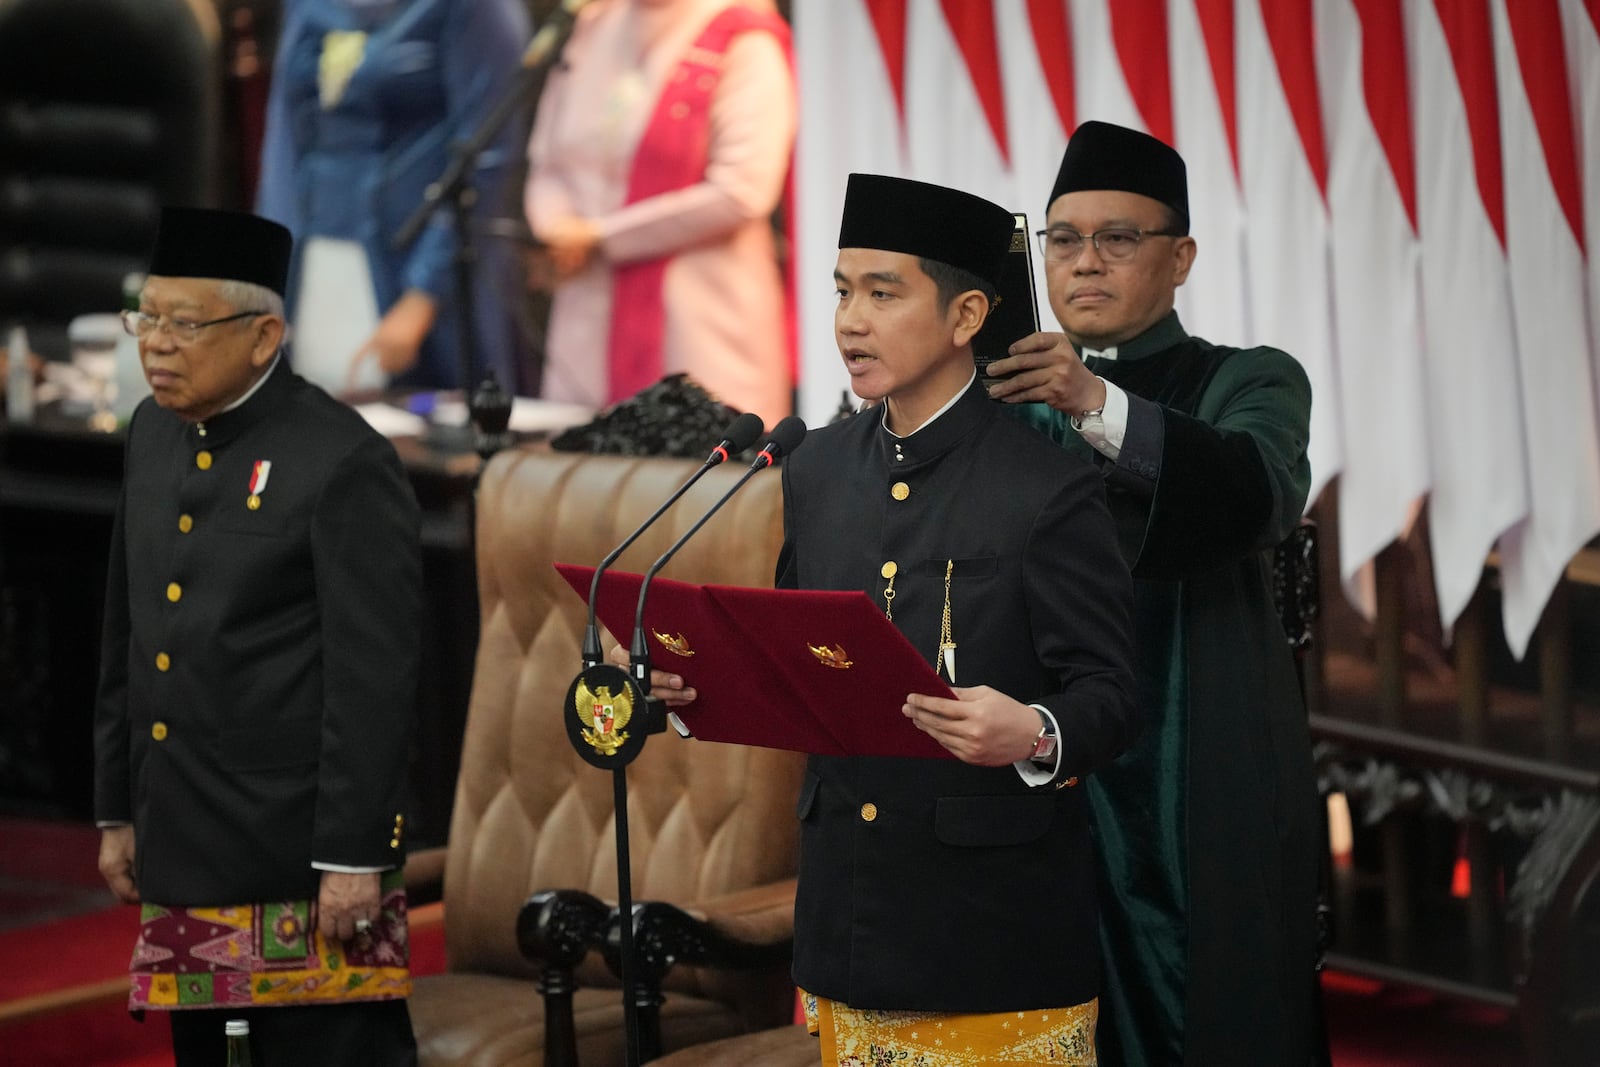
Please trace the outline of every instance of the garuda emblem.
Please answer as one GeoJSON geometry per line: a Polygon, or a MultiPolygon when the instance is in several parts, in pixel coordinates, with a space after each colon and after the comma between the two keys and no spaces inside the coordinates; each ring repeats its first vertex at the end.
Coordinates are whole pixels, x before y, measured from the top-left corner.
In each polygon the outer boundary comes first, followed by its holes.
{"type": "Polygon", "coordinates": [[[584,728],[581,732],[584,741],[604,756],[614,756],[619,748],[628,741],[629,736],[625,729],[632,716],[632,699],[626,688],[614,695],[608,685],[597,686],[592,691],[581,677],[578,682],[574,701],[576,713],[580,722],[592,723],[594,729],[584,728]]]}
{"type": "Polygon", "coordinates": [[[854,665],[843,648],[836,643],[831,646],[822,646],[812,645],[808,643],[807,647],[812,654],[822,665],[836,669],[848,669],[854,665]]]}
{"type": "Polygon", "coordinates": [[[678,656],[686,658],[694,656],[695,652],[690,645],[688,640],[682,633],[674,634],[666,634],[652,629],[651,633],[660,644],[668,651],[678,656]]]}

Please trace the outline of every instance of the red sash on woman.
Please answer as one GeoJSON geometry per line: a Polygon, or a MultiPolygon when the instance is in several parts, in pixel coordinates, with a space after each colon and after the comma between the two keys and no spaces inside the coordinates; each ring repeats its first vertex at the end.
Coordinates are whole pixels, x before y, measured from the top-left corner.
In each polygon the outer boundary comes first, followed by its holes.
{"type": "MultiPolygon", "coordinates": [[[[703,179],[709,156],[710,109],[722,72],[721,61],[734,37],[752,30],[772,32],[790,54],[789,26],[779,16],[737,6],[723,10],[709,22],[666,82],[634,155],[624,204],[694,185],[703,179]]],[[[665,322],[664,279],[670,255],[617,266],[613,273],[613,310],[608,346],[609,402],[631,396],[662,377],[665,322]]]]}

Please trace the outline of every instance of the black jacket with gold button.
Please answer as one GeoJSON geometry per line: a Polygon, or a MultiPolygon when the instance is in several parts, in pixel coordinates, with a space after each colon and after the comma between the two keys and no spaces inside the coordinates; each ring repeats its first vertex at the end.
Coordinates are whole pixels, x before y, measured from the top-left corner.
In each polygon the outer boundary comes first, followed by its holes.
{"type": "Polygon", "coordinates": [[[108,579],[102,672],[96,715],[96,817],[103,821],[132,821],[137,836],[136,874],[144,900],[167,905],[218,905],[313,896],[321,876],[311,863],[380,868],[403,862],[402,807],[414,704],[421,596],[419,512],[394,448],[352,411],[279,364],[244,405],[199,424],[188,424],[147,400],[130,422],[123,492],[115,523],[108,579]]]}
{"type": "MultiPolygon", "coordinates": [[[[946,568],[951,569],[950,606],[958,686],[989,685],[1016,699],[1049,707],[1060,726],[1061,785],[1110,761],[1131,742],[1137,730],[1131,656],[1131,581],[1118,549],[1099,474],[1044,437],[1003,417],[975,383],[947,412],[910,437],[894,439],[874,410],[816,431],[784,465],[785,538],[776,580],[783,587],[864,590],[881,606],[886,586],[882,565],[895,561],[893,621],[931,663],[940,639],[946,568]]],[[[1028,787],[1012,766],[989,768],[942,760],[812,757],[799,803],[802,857],[796,908],[795,980],[803,989],[862,1008],[986,1012],[1069,1006],[1096,996],[1099,974],[1093,854],[1082,788],[1028,787]]],[[[886,730],[914,728],[895,707],[859,709],[860,714],[881,717],[886,730]]]]}

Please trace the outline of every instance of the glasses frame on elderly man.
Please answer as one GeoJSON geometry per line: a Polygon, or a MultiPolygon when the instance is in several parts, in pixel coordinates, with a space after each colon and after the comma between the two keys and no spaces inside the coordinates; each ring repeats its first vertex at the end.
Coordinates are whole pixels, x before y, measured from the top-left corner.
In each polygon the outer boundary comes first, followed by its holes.
{"type": "Polygon", "coordinates": [[[264,310],[249,310],[207,321],[196,323],[164,316],[152,315],[136,310],[124,310],[120,315],[126,333],[142,340],[163,329],[180,345],[191,345],[198,341],[202,330],[208,327],[271,313],[264,310]]]}
{"type": "Polygon", "coordinates": [[[1087,244],[1092,243],[1101,259],[1106,262],[1117,263],[1132,261],[1144,238],[1150,236],[1179,237],[1184,235],[1170,231],[1124,227],[1108,227],[1084,235],[1069,227],[1057,226],[1035,232],[1043,258],[1048,262],[1059,263],[1076,261],[1087,244]]]}

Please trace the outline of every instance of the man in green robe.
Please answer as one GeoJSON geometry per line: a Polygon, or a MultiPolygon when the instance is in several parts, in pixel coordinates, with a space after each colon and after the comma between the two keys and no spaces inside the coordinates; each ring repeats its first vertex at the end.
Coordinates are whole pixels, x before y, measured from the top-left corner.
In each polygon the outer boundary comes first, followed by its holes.
{"type": "Polygon", "coordinates": [[[1306,451],[1311,398],[1307,377],[1295,359],[1275,348],[1229,348],[1187,335],[1172,307],[1194,261],[1183,160],[1172,148],[1143,133],[1092,121],[1073,133],[1052,191],[1042,241],[1050,303],[1064,333],[1034,333],[991,366],[991,394],[1071,450],[1093,458],[1102,471],[1121,543],[1136,580],[1136,637],[1144,732],[1138,744],[1089,781],[1092,822],[1100,854],[1104,967],[1099,1046],[1103,1065],[1221,1064],[1296,1067],[1313,1062],[1317,810],[1306,716],[1270,587],[1270,549],[1294,529],[1305,506],[1310,474],[1306,451]]]}

